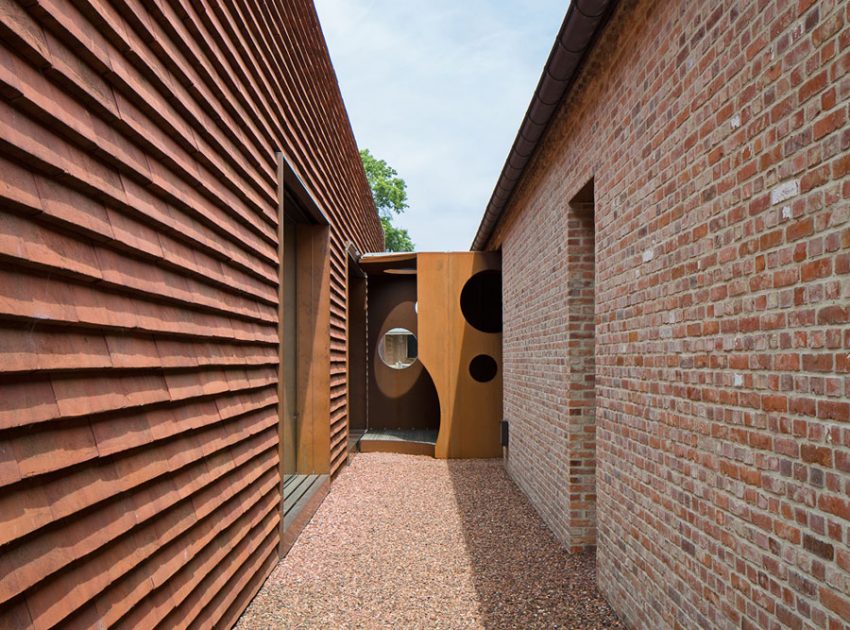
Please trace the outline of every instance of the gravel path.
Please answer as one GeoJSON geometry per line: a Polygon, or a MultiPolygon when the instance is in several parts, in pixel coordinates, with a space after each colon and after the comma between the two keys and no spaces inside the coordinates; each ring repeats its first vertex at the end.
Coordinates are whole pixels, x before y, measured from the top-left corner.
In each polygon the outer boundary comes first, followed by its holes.
{"type": "Polygon", "coordinates": [[[593,554],[569,555],[563,550],[507,475],[500,460],[436,460],[431,457],[360,453],[333,484],[333,489],[284,560],[276,568],[238,623],[238,628],[623,628],[596,589],[593,554]]]}

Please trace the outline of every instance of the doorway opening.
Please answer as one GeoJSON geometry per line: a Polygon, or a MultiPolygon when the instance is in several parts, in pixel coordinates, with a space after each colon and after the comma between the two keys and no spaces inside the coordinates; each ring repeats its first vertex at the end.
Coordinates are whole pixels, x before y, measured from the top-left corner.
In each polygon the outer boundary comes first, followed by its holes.
{"type": "Polygon", "coordinates": [[[440,409],[438,396],[430,374],[419,358],[419,325],[417,255],[413,253],[364,254],[360,262],[368,277],[368,303],[367,360],[369,369],[368,392],[368,431],[359,439],[358,450],[362,452],[392,452],[433,456],[439,427],[440,409]]]}
{"type": "Polygon", "coordinates": [[[356,449],[358,442],[368,430],[368,381],[369,375],[367,329],[368,325],[367,308],[367,275],[360,266],[354,248],[349,246],[347,280],[348,287],[347,304],[347,350],[348,354],[347,369],[349,440],[349,452],[356,449]]]}
{"type": "Polygon", "coordinates": [[[595,397],[596,377],[595,354],[595,227],[594,182],[591,178],[568,203],[567,211],[568,329],[568,348],[569,432],[569,528],[571,549],[579,549],[595,544],[595,481],[596,457],[595,438],[596,418],[595,397]]]}
{"type": "Polygon", "coordinates": [[[281,489],[281,555],[287,552],[328,491],[330,458],[330,370],[329,301],[330,297],[329,226],[327,219],[296,176],[288,170],[285,161],[281,160],[281,203],[279,219],[279,366],[278,381],[279,445],[281,489]]]}

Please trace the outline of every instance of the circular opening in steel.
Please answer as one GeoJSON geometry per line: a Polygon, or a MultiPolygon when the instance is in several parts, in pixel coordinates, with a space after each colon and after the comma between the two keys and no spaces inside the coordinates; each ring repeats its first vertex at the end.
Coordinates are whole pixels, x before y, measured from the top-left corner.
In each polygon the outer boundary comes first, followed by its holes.
{"type": "Polygon", "coordinates": [[[488,333],[498,333],[502,331],[502,284],[500,271],[490,270],[477,273],[468,280],[461,291],[460,304],[462,313],[467,322],[476,329],[488,333]]]}
{"type": "Polygon", "coordinates": [[[381,339],[378,346],[378,354],[384,364],[393,369],[405,369],[416,362],[418,355],[418,348],[416,336],[410,331],[404,328],[394,328],[387,331],[381,339]]]}
{"type": "Polygon", "coordinates": [[[469,372],[473,379],[479,382],[484,383],[491,381],[496,375],[498,371],[498,367],[494,358],[488,355],[481,354],[476,356],[470,361],[469,368],[469,372]]]}

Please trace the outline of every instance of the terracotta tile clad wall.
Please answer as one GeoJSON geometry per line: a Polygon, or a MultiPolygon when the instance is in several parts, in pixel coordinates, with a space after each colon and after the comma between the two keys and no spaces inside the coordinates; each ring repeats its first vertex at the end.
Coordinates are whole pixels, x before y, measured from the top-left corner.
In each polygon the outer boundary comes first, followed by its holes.
{"type": "Polygon", "coordinates": [[[105,626],[182,627],[232,624],[276,562],[280,503],[277,418],[277,150],[281,149],[332,221],[331,409],[333,468],[344,462],[346,437],[345,246],[352,241],[361,252],[381,249],[383,239],[313,5],[306,0],[279,2],[60,1],[0,2],[0,576],[0,627],[105,626]]]}
{"type": "Polygon", "coordinates": [[[274,25],[286,24],[293,27],[275,31],[283,43],[284,79],[289,78],[292,85],[302,86],[312,84],[322,85],[324,89],[315,92],[292,90],[283,94],[290,104],[292,115],[284,120],[290,126],[286,137],[302,140],[289,147],[294,162],[305,165],[301,175],[308,181],[322,180],[324,171],[344,167],[342,174],[327,185],[314,187],[319,203],[334,212],[336,226],[346,226],[346,231],[331,229],[331,416],[331,471],[334,475],[347,458],[348,429],[346,371],[347,366],[346,335],[346,299],[347,265],[345,249],[348,242],[354,242],[361,252],[381,250],[383,246],[382,233],[374,213],[364,222],[365,209],[373,207],[368,187],[346,185],[350,181],[365,182],[356,147],[350,140],[351,134],[337,83],[326,79],[334,73],[327,55],[308,57],[312,51],[325,45],[312,4],[299,1],[264,7],[270,14],[262,14],[274,25]],[[311,153],[311,146],[322,146],[325,150],[311,153]]]}

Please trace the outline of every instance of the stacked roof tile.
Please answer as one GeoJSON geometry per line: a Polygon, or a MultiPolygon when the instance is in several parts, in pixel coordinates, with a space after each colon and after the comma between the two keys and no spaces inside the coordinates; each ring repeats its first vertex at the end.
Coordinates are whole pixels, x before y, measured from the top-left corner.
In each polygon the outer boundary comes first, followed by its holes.
{"type": "Polygon", "coordinates": [[[280,509],[277,418],[278,194],[276,151],[282,150],[332,220],[331,408],[333,469],[343,462],[347,428],[345,400],[345,245],[352,240],[362,252],[381,248],[383,239],[312,3],[307,1],[261,2],[43,0],[21,3],[0,1],[0,433],[0,627],[71,625],[205,627],[233,622],[275,563],[280,509]]]}

